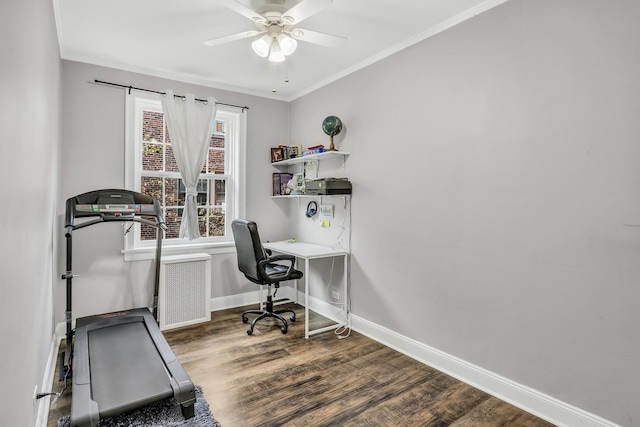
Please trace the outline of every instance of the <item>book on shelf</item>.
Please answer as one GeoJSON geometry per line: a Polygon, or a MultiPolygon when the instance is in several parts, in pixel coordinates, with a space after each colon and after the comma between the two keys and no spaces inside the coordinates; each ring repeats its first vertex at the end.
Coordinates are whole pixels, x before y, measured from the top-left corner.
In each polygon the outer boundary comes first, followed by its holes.
{"type": "Polygon", "coordinates": [[[273,186],[272,195],[275,196],[288,195],[287,188],[287,183],[293,178],[293,174],[289,173],[273,173],[273,186]]]}

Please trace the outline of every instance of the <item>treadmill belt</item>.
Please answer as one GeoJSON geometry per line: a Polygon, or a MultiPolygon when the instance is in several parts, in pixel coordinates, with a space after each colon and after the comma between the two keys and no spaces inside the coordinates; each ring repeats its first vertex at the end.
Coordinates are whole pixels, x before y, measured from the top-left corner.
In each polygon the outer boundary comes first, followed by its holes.
{"type": "Polygon", "coordinates": [[[173,395],[173,390],[162,360],[143,322],[141,321],[91,330],[88,335],[92,399],[98,403],[101,418],[137,408],[173,395]]]}

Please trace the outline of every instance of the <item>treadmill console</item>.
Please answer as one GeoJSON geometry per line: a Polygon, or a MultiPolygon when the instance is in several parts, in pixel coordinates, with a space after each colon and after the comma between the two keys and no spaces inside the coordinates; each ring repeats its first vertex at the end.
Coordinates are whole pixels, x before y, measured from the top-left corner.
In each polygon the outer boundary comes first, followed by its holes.
{"type": "Polygon", "coordinates": [[[147,215],[154,216],[156,211],[154,205],[130,204],[79,204],[75,206],[76,216],[84,216],[81,214],[96,215],[101,215],[107,217],[121,218],[132,217],[136,215],[147,215]]]}
{"type": "Polygon", "coordinates": [[[165,229],[164,221],[161,208],[158,201],[150,196],[129,190],[119,189],[105,189],[85,193],[68,199],[66,209],[66,221],[67,233],[82,226],[90,225],[98,221],[135,221],[165,229]],[[82,218],[89,219],[89,217],[95,217],[92,221],[81,224],[75,224],[75,218],[82,218]],[[155,217],[155,221],[151,223],[139,217],[155,217]]]}

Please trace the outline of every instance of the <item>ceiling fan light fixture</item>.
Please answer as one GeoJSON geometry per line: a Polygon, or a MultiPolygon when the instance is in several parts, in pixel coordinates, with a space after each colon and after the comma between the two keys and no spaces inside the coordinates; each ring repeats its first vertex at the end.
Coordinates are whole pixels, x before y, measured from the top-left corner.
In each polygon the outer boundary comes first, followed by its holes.
{"type": "Polygon", "coordinates": [[[277,39],[274,38],[270,48],[268,60],[271,62],[281,62],[285,61],[285,55],[284,55],[280,46],[277,40],[277,39]]]}
{"type": "Polygon", "coordinates": [[[286,56],[288,56],[295,52],[297,45],[297,41],[294,39],[284,34],[277,35],[277,40],[282,52],[286,56]]]}
{"type": "Polygon", "coordinates": [[[260,38],[252,43],[252,48],[254,52],[258,55],[262,57],[268,57],[271,45],[271,38],[267,35],[265,35],[260,38]]]}

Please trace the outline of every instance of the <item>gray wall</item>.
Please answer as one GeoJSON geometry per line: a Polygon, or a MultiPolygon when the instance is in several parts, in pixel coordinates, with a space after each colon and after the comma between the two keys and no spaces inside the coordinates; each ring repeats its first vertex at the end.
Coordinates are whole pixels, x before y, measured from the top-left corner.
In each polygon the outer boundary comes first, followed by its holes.
{"type": "Polygon", "coordinates": [[[0,16],[0,77],[0,125],[3,135],[0,145],[0,183],[1,205],[0,213],[1,259],[0,337],[4,345],[0,357],[0,376],[3,386],[0,390],[0,408],[3,426],[30,426],[36,423],[33,396],[35,385],[42,392],[42,382],[53,337],[53,278],[56,253],[54,249],[55,205],[58,188],[58,154],[60,139],[60,63],[51,1],[38,0],[3,1],[0,16]]]}
{"type": "MultiPolygon", "coordinates": [[[[61,188],[59,195],[59,226],[61,231],[64,213],[64,201],[68,198],[84,192],[102,188],[124,188],[124,158],[125,90],[93,83],[95,79],[154,90],[173,89],[176,94],[192,93],[203,98],[212,95],[220,102],[248,107],[247,146],[247,191],[246,216],[259,221],[264,239],[273,239],[286,233],[285,208],[270,201],[271,185],[270,147],[287,143],[289,105],[284,102],[220,90],[118,70],[70,61],[63,61],[63,131],[61,188]]],[[[152,261],[124,262],[120,252],[123,247],[122,226],[118,224],[103,224],[74,233],[74,272],[80,276],[74,280],[74,317],[135,307],[151,305],[153,285],[152,261]]],[[[257,290],[237,270],[235,253],[213,255],[212,298],[257,290]]],[[[63,322],[65,290],[61,283],[56,292],[56,322],[63,322]]],[[[59,250],[63,255],[65,242],[60,238],[59,250]]],[[[58,262],[60,272],[64,269],[64,258],[58,262]]]]}
{"type": "Polygon", "coordinates": [[[353,314],[625,426],[640,426],[640,285],[640,119],[640,55],[640,3],[633,0],[610,2],[591,0],[513,0],[291,103],[291,141],[327,142],[317,130],[323,118],[331,114],[341,117],[347,129],[338,148],[351,154],[339,176],[349,176],[353,184],[352,310],[353,314]]]}

